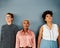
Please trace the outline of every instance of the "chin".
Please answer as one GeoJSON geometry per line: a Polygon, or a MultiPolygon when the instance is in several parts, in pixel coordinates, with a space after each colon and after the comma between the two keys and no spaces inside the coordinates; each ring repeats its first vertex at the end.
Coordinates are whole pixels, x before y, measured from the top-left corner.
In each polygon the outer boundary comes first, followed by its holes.
{"type": "Polygon", "coordinates": [[[28,29],[26,26],[24,29],[28,29]]]}

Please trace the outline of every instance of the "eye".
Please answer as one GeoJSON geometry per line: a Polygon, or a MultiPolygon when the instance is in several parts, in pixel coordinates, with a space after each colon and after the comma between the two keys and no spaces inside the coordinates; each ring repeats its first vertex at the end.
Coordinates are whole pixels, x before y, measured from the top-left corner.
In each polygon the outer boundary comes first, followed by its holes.
{"type": "Polygon", "coordinates": [[[48,17],[47,15],[46,17],[48,17]]]}
{"type": "Polygon", "coordinates": [[[24,22],[24,24],[25,24],[25,23],[24,22]]]}

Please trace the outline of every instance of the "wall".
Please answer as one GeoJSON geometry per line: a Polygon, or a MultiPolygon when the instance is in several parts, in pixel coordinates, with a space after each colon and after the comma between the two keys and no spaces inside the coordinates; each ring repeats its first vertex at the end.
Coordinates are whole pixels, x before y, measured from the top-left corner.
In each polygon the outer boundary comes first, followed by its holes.
{"type": "Polygon", "coordinates": [[[25,19],[28,19],[30,22],[30,29],[34,31],[36,35],[37,36],[39,28],[43,23],[41,16],[44,11],[47,10],[52,10],[54,14],[53,17],[53,22],[59,24],[60,26],[59,18],[60,20],[60,0],[0,0],[0,38],[1,36],[1,26],[5,24],[6,23],[5,20],[5,14],[9,12],[13,13],[15,17],[14,22],[14,24],[18,25],[18,26],[20,29],[22,25],[22,21],[25,19]]]}

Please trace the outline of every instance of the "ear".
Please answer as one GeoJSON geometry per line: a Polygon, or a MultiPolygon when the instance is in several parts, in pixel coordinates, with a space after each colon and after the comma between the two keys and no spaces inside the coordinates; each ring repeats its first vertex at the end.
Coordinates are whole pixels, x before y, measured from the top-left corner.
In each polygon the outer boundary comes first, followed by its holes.
{"type": "Polygon", "coordinates": [[[45,19],[44,19],[45,21],[47,20],[45,19]]]}

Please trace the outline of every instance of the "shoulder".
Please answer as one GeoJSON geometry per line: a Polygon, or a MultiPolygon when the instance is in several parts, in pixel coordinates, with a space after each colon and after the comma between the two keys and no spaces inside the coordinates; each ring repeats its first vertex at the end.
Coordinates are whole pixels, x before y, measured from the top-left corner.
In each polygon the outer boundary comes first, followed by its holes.
{"type": "Polygon", "coordinates": [[[46,25],[47,24],[43,24],[40,28],[39,30],[39,34],[42,34],[44,29],[45,29],[46,25]]]}
{"type": "Polygon", "coordinates": [[[53,26],[58,28],[58,24],[53,24],[53,26]]]}
{"type": "Polygon", "coordinates": [[[17,35],[20,35],[22,32],[22,30],[19,30],[17,33],[17,35]]]}
{"type": "Polygon", "coordinates": [[[3,24],[1,28],[3,28],[7,26],[7,24],[4,25],[3,24]]]}
{"type": "Polygon", "coordinates": [[[53,25],[58,25],[54,23],[53,23],[53,25]]]}
{"type": "Polygon", "coordinates": [[[43,24],[42,27],[46,27],[46,24],[43,24]]]}
{"type": "Polygon", "coordinates": [[[12,26],[17,27],[17,25],[13,24],[12,25],[12,26]]]}
{"type": "Polygon", "coordinates": [[[31,30],[29,30],[30,34],[35,36],[35,33],[31,30]]]}
{"type": "Polygon", "coordinates": [[[18,26],[14,24],[12,24],[12,27],[17,30],[19,30],[18,26]]]}
{"type": "Polygon", "coordinates": [[[42,29],[46,27],[46,24],[43,24],[40,28],[40,30],[44,30],[42,29]]]}

